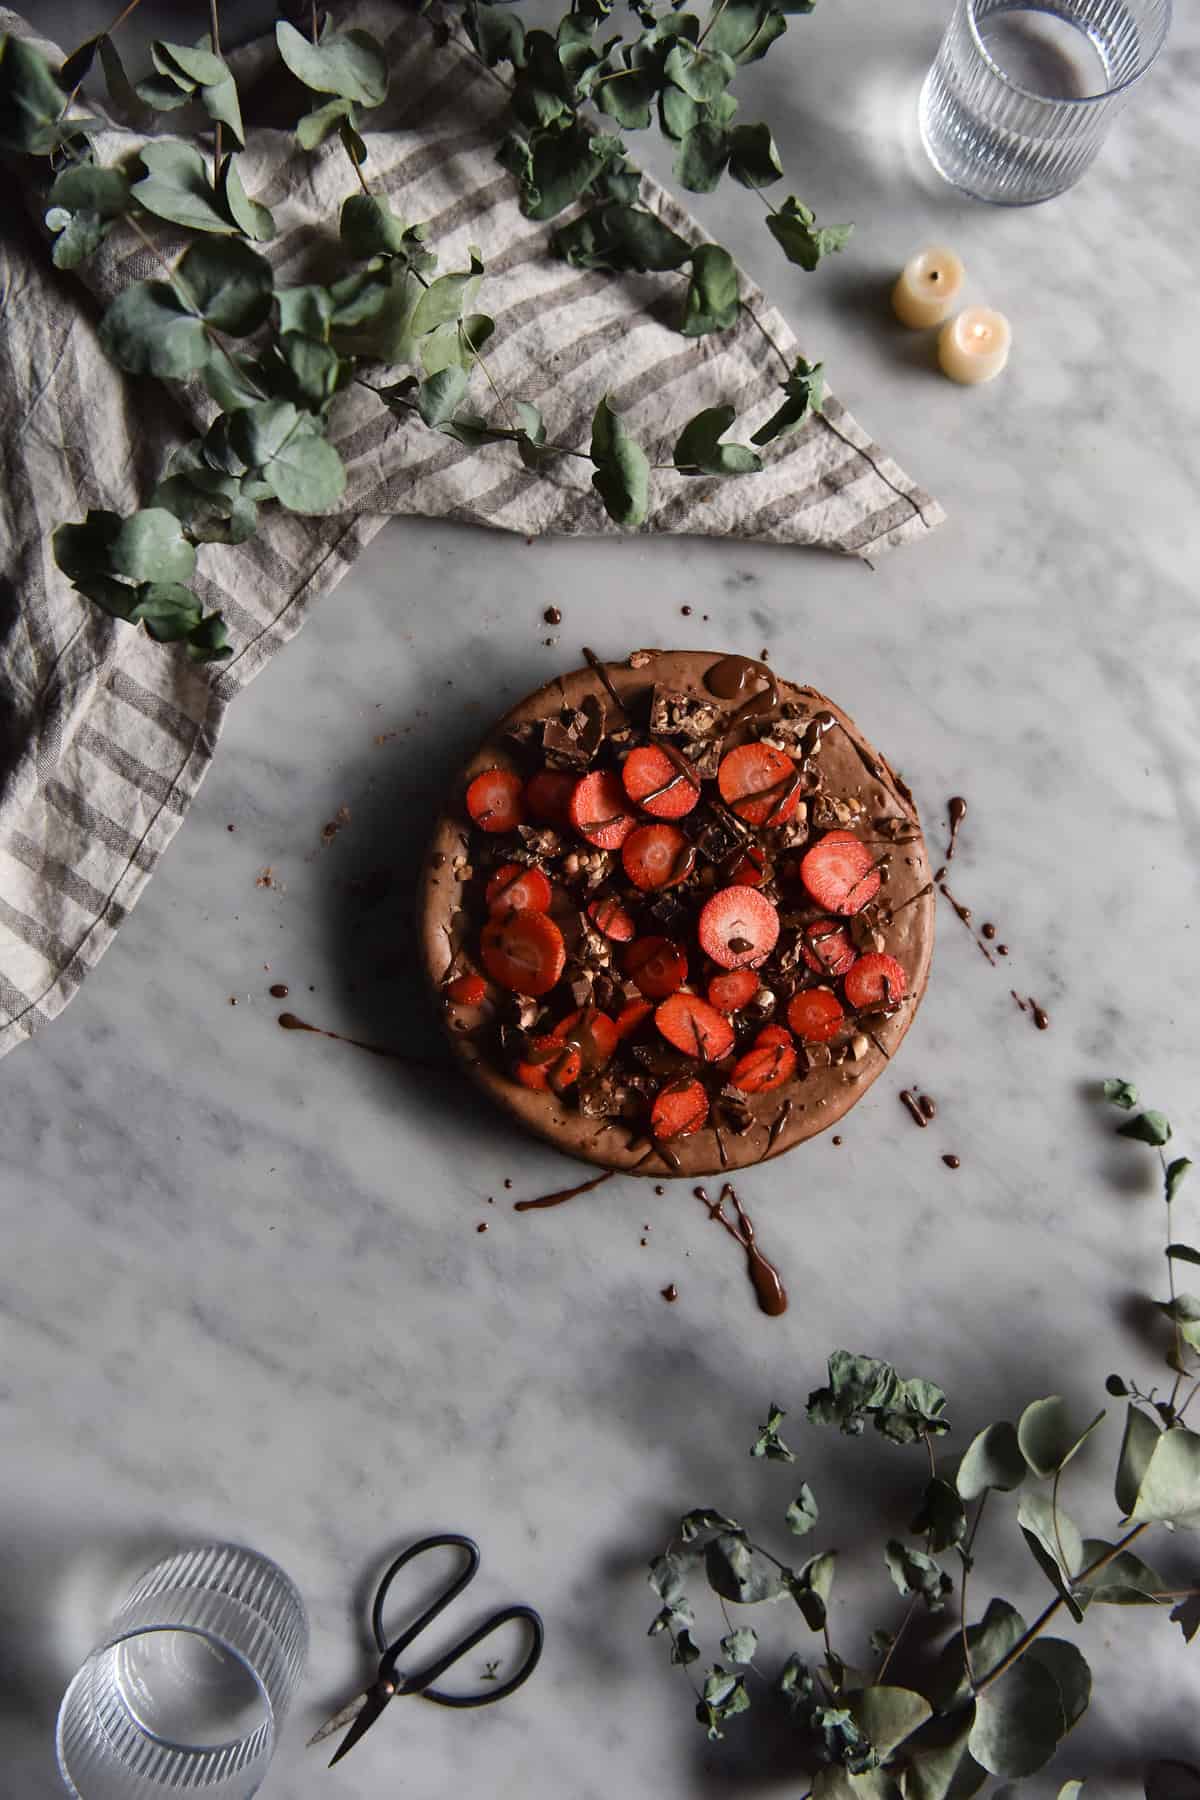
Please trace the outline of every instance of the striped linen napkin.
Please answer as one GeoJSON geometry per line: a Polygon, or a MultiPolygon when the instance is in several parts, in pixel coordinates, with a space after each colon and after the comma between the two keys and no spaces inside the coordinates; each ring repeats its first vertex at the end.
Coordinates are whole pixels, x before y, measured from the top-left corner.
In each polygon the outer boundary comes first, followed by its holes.
{"type": "MultiPolygon", "coordinates": [[[[204,547],[198,583],[206,608],[224,612],[236,652],[227,663],[201,668],[81,602],[52,562],[50,532],[93,506],[128,513],[144,500],[173,448],[207,423],[213,409],[203,392],[123,377],[101,354],[94,326],[101,307],[127,283],[156,273],[150,253],[120,231],[74,276],[54,270],[40,229],[9,216],[0,240],[4,325],[0,340],[0,1054],[57,1016],[114,937],[179,825],[214,753],[225,708],[339,580],[391,514],[426,514],[477,522],[523,534],[612,532],[583,464],[564,458],[548,478],[529,479],[505,445],[470,452],[391,415],[358,389],[339,398],[332,435],[348,468],[347,491],[335,512],[311,519],[264,507],[259,534],[242,545],[204,547]]],[[[480,245],[487,268],[485,302],[497,325],[487,356],[502,389],[541,404],[552,442],[585,439],[597,397],[607,390],[646,449],[668,452],[683,422],[703,406],[733,401],[743,437],[773,411],[781,368],[766,336],[794,358],[794,334],[743,274],[741,322],[721,336],[684,340],[660,316],[662,277],[578,272],[547,254],[547,229],[520,216],[514,180],[495,163],[505,97],[499,80],[454,43],[436,45],[430,23],[381,0],[364,0],[346,20],[384,39],[393,73],[390,99],[369,116],[371,184],[405,217],[426,221],[444,268],[464,267],[468,243],[480,245]]],[[[652,529],[812,545],[863,556],[924,535],[943,514],[831,395],[821,415],[771,452],[767,471],[747,481],[687,480],[658,504],[652,529]]],[[[272,208],[279,234],[265,250],[283,283],[307,280],[328,253],[328,227],[346,193],[346,159],[336,141],[310,156],[296,150],[286,130],[253,128],[241,164],[247,191],[272,208]]],[[[272,43],[233,54],[251,119],[270,111],[279,68],[272,43]]],[[[699,226],[648,178],[643,197],[680,236],[702,242],[699,226]]],[[[137,148],[139,138],[113,129],[97,145],[104,163],[137,148]]],[[[30,35],[23,21],[0,7],[0,28],[30,35]]]]}

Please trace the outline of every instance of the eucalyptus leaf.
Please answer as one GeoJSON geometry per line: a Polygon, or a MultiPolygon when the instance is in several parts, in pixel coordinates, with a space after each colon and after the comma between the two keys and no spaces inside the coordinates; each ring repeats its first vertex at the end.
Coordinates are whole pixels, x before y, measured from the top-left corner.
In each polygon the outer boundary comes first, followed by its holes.
{"type": "Polygon", "coordinates": [[[128,77],[116,46],[108,34],[100,34],[97,45],[109,100],[109,108],[119,122],[134,130],[145,131],[151,122],[150,112],[138,95],[128,77]]]}
{"type": "Polygon", "coordinates": [[[1063,1735],[1074,1727],[1087,1709],[1091,1694],[1091,1673],[1086,1660],[1075,1644],[1066,1640],[1043,1635],[1033,1641],[1024,1656],[1047,1670],[1057,1685],[1064,1720],[1063,1735]]]}
{"type": "Polygon", "coordinates": [[[186,639],[200,622],[202,608],[196,596],[191,589],[178,582],[145,583],[139,590],[136,603],[128,615],[131,622],[142,622],[151,637],[160,642],[170,642],[186,639]]]}
{"type": "Polygon", "coordinates": [[[1122,1515],[1127,1516],[1132,1513],[1137,1502],[1138,1493],[1161,1434],[1158,1428],[1148,1414],[1131,1402],[1127,1408],[1126,1421],[1115,1480],[1115,1498],[1122,1515]]]}
{"type": "Polygon", "coordinates": [[[967,1746],[975,1715],[974,1703],[956,1714],[949,1728],[939,1720],[934,1730],[935,1741],[929,1742],[929,1731],[922,1732],[920,1742],[906,1751],[904,1767],[900,1775],[901,1800],[968,1800],[987,1782],[987,1774],[969,1754],[967,1746]]]}
{"type": "Polygon", "coordinates": [[[1163,1147],[1172,1136],[1172,1127],[1166,1117],[1160,1111],[1148,1110],[1139,1113],[1132,1119],[1117,1128],[1116,1135],[1131,1139],[1156,1147],[1163,1147]]]}
{"type": "Polygon", "coordinates": [[[787,379],[781,386],[785,399],[774,414],[751,437],[751,443],[761,446],[794,433],[816,412],[820,411],[824,395],[824,372],[822,363],[810,364],[802,357],[798,357],[787,379]]]}
{"type": "Polygon", "coordinates": [[[1156,1302],[1158,1310],[1171,1320],[1180,1336],[1192,1349],[1200,1349],[1200,1298],[1188,1293],[1182,1293],[1169,1300],[1156,1302]]]}
{"type": "Polygon", "coordinates": [[[275,297],[278,307],[280,332],[296,331],[314,339],[325,339],[328,335],[334,308],[333,296],[328,289],[317,285],[304,285],[291,288],[276,289],[275,297]]]}
{"type": "Polygon", "coordinates": [[[603,140],[595,136],[584,126],[576,123],[561,131],[540,130],[534,133],[529,142],[528,176],[522,183],[521,212],[533,220],[546,221],[584,195],[595,182],[610,159],[603,140]]]}
{"type": "Polygon", "coordinates": [[[856,1773],[844,1767],[828,1766],[821,1769],[813,1780],[812,1791],[815,1800],[895,1800],[898,1791],[893,1777],[884,1769],[867,1769],[856,1773]]]}
{"type": "MultiPolygon", "coordinates": [[[[971,1672],[976,1683],[982,1682],[997,1668],[1025,1634],[1025,1621],[1009,1602],[999,1597],[991,1599],[981,1622],[967,1628],[966,1636],[971,1662],[971,1672]]],[[[969,1697],[971,1691],[960,1632],[956,1632],[947,1642],[938,1660],[930,1690],[935,1704],[940,1711],[946,1712],[969,1697]]]]}
{"type": "Polygon", "coordinates": [[[1102,1410],[1080,1434],[1071,1424],[1066,1405],[1061,1396],[1053,1395],[1027,1405],[1018,1423],[1017,1432],[1019,1445],[1026,1462],[1035,1475],[1045,1478],[1064,1468],[1105,1416],[1102,1410]]]}
{"type": "Polygon", "coordinates": [[[1083,1565],[1082,1537],[1074,1523],[1060,1507],[1056,1509],[1043,1491],[1031,1489],[1022,1494],[1018,1509],[1018,1522],[1030,1550],[1048,1578],[1063,1597],[1076,1620],[1082,1619],[1082,1610],[1071,1591],[1073,1580],[1083,1565]]]}
{"type": "Polygon", "coordinates": [[[1130,1523],[1158,1520],[1188,1529],[1200,1530],[1200,1437],[1185,1427],[1177,1427],[1160,1434],[1154,1446],[1139,1487],[1135,1504],[1129,1516],[1130,1523]]]}
{"type": "MultiPolygon", "coordinates": [[[[860,1435],[868,1418],[892,1442],[906,1444],[950,1430],[945,1416],[946,1396],[937,1385],[919,1377],[903,1379],[890,1364],[883,1360],[836,1350],[828,1357],[828,1385],[809,1394],[807,1412],[810,1422],[821,1424],[837,1423],[844,1434],[860,1435]]],[[[815,386],[821,368],[798,360],[784,392],[796,381],[804,380],[815,386]]],[[[751,439],[757,443],[766,442],[765,427],[751,439]]]]}
{"type": "MultiPolygon", "coordinates": [[[[764,57],[770,46],[787,28],[782,12],[766,0],[728,0],[723,6],[719,0],[714,0],[706,28],[705,42],[708,46],[729,56],[740,66],[764,57]]],[[[804,3],[800,10],[811,10],[811,5],[804,3]]]]}
{"type": "Polygon", "coordinates": [[[673,166],[674,177],[688,192],[711,192],[718,186],[729,157],[729,136],[723,127],[702,119],[682,134],[673,166]]]}
{"type": "Polygon", "coordinates": [[[908,1529],[915,1535],[926,1535],[929,1540],[929,1549],[935,1552],[942,1552],[961,1542],[966,1530],[966,1516],[963,1502],[954,1486],[939,1477],[933,1477],[926,1485],[919,1510],[908,1529]]]}
{"type": "Polygon", "coordinates": [[[898,1591],[903,1595],[919,1594],[931,1613],[942,1610],[953,1587],[952,1579],[932,1557],[920,1551],[911,1549],[899,1540],[892,1539],[886,1543],[884,1555],[887,1568],[898,1591]]]}
{"type": "Polygon", "coordinates": [[[469,269],[464,272],[447,274],[430,283],[418,300],[412,314],[411,329],[414,336],[419,336],[447,322],[458,322],[476,297],[484,267],[478,250],[472,245],[469,249],[469,269]]]}
{"type": "Polygon", "coordinates": [[[276,26],[276,40],[283,62],[303,84],[313,90],[338,96],[368,108],[377,107],[386,98],[388,87],[387,61],[382,48],[367,32],[355,29],[332,34],[315,46],[293,26],[281,20],[276,26]]]}
{"type": "Polygon", "coordinates": [[[263,477],[281,503],[290,510],[308,514],[325,510],[336,502],[345,489],[345,470],[337,451],[322,437],[301,432],[289,438],[263,467],[263,477]]]}
{"type": "Polygon", "coordinates": [[[1190,1643],[1200,1628],[1200,1584],[1193,1583],[1193,1591],[1182,1597],[1170,1614],[1171,1621],[1179,1624],[1185,1641],[1190,1643]]]}
{"type": "Polygon", "coordinates": [[[209,325],[232,336],[244,336],[257,329],[269,315],[273,292],[273,272],[268,261],[247,245],[237,240],[200,239],[190,246],[178,266],[178,276],[202,317],[209,325]]]}
{"type": "Polygon", "coordinates": [[[124,213],[130,205],[130,183],[121,169],[84,162],[68,168],[58,175],[47,196],[48,204],[71,212],[88,211],[104,219],[112,219],[124,213]]]}
{"type": "Polygon", "coordinates": [[[787,1590],[779,1572],[750,1546],[742,1536],[724,1533],[710,1539],[705,1548],[704,1557],[706,1578],[712,1589],[726,1600],[742,1604],[749,1604],[778,1599],[787,1590]]]}
{"type": "Polygon", "coordinates": [[[469,383],[467,373],[458,366],[451,366],[421,382],[417,396],[417,405],[422,419],[427,426],[438,428],[452,418],[465,397],[469,383]]]}
{"type": "Polygon", "coordinates": [[[675,1553],[667,1553],[652,1560],[648,1579],[651,1586],[667,1608],[674,1608],[686,1602],[686,1583],[688,1574],[695,1566],[696,1560],[694,1556],[683,1557],[675,1553]]]}
{"type": "Polygon", "coordinates": [[[165,139],[145,144],[138,154],[148,174],[131,189],[133,198],[148,211],[161,218],[200,231],[233,234],[235,227],[224,211],[210,181],[208,166],[198,149],[177,140],[165,139]]]}
{"type": "Polygon", "coordinates": [[[337,392],[348,368],[329,345],[299,332],[281,332],[264,357],[264,368],[272,393],[278,397],[289,400],[298,408],[315,413],[321,413],[337,392]]]}
{"type": "Polygon", "coordinates": [[[900,1744],[904,1742],[930,1718],[932,1710],[928,1701],[917,1692],[897,1686],[873,1685],[847,1697],[847,1706],[855,1722],[881,1758],[885,1758],[900,1744]]]}
{"type": "Polygon", "coordinates": [[[769,127],[763,123],[734,126],[729,133],[729,173],[733,179],[748,188],[756,190],[764,188],[782,178],[783,168],[769,127]]]}
{"type": "Polygon", "coordinates": [[[1084,1779],[1073,1779],[1062,1784],[1059,1789],[1056,1800],[1078,1800],[1086,1784],[1084,1779]]]}
{"type": "Polygon", "coordinates": [[[823,1630],[826,1621],[829,1599],[836,1570],[836,1552],[819,1553],[805,1563],[799,1572],[788,1579],[786,1586],[810,1629],[817,1631],[823,1630]]]}
{"type": "Polygon", "coordinates": [[[705,1532],[714,1531],[745,1536],[743,1529],[737,1522],[716,1510],[704,1508],[692,1510],[681,1519],[678,1534],[685,1544],[693,1542],[705,1532]]]}
{"type": "Polygon", "coordinates": [[[177,78],[163,77],[149,77],[136,83],[135,96],[145,115],[151,116],[157,112],[176,110],[188,104],[195,92],[194,84],[185,80],[182,85],[177,78]]]}
{"type": "Polygon", "coordinates": [[[47,228],[56,234],[52,252],[52,259],[56,267],[67,269],[75,268],[92,255],[111,229],[111,221],[104,220],[98,214],[85,210],[73,214],[61,208],[52,208],[44,215],[47,228]]]}
{"type": "Polygon", "coordinates": [[[758,1435],[750,1450],[752,1457],[791,1463],[795,1461],[794,1455],[779,1435],[779,1425],[786,1416],[786,1412],[773,1402],[769,1405],[767,1421],[759,1429],[758,1435]]]}
{"type": "Polygon", "coordinates": [[[1166,1255],[1172,1259],[1194,1265],[1200,1265],[1200,1251],[1191,1246],[1181,1243],[1172,1243],[1167,1246],[1166,1255]]]}
{"type": "Polygon", "coordinates": [[[961,1459],[956,1476],[956,1487],[961,1499],[968,1504],[990,1489],[1010,1491],[1020,1486],[1026,1477],[1027,1465],[1020,1447],[1017,1431],[1009,1421],[1001,1421],[985,1427],[972,1441],[961,1459]]]}
{"type": "Polygon", "coordinates": [[[785,1517],[790,1531],[797,1536],[806,1535],[816,1523],[819,1517],[819,1509],[809,1484],[803,1483],[798,1495],[788,1506],[785,1517]]]}
{"type": "Polygon", "coordinates": [[[485,63],[491,68],[501,61],[508,61],[518,68],[523,65],[525,30],[520,17],[492,5],[485,4],[468,10],[464,16],[464,24],[472,41],[485,63]]]}
{"type": "Polygon", "coordinates": [[[658,96],[660,129],[665,136],[677,142],[702,119],[702,110],[699,104],[677,88],[667,85],[661,88],[658,96]]]}
{"type": "Polygon", "coordinates": [[[627,431],[619,415],[613,412],[606,397],[601,399],[593,418],[590,454],[595,467],[591,483],[601,497],[608,515],[618,524],[627,527],[639,527],[646,519],[649,501],[649,462],[644,452],[627,431]]]}
{"type": "Polygon", "coordinates": [[[267,207],[253,200],[246,194],[235,157],[232,153],[222,160],[218,189],[220,203],[238,229],[246,236],[260,242],[270,241],[275,236],[275,227],[272,215],[267,207]]]}
{"type": "Polygon", "coordinates": [[[60,525],[52,535],[52,547],[57,565],[75,583],[94,576],[107,575],[111,567],[110,552],[121,524],[120,514],[102,509],[89,509],[84,522],[60,525]]]}
{"type": "Polygon", "coordinates": [[[669,52],[664,63],[664,73],[668,81],[697,102],[706,102],[716,99],[728,86],[737,69],[733,59],[720,50],[713,51],[679,40],[669,52]]]}
{"type": "Polygon", "coordinates": [[[733,424],[735,409],[728,404],[703,410],[686,424],[674,447],[673,460],[678,472],[685,475],[712,474],[731,476],[754,473],[762,469],[761,458],[743,445],[718,443],[719,438],[733,424]]]}
{"type": "Polygon", "coordinates": [[[981,1766],[996,1776],[1021,1777],[1037,1772],[1053,1754],[1066,1725],[1058,1684],[1050,1669],[1025,1654],[991,1687],[977,1697],[975,1719],[968,1741],[969,1753],[981,1766]]]}
{"type": "Polygon", "coordinates": [[[696,247],[691,260],[691,277],[686,294],[683,318],[679,328],[683,336],[698,336],[729,328],[736,322],[739,308],[738,281],[736,268],[728,252],[714,243],[696,247]]]}
{"type": "Polygon", "coordinates": [[[743,1677],[725,1670],[716,1664],[705,1681],[701,1699],[697,1707],[697,1719],[706,1726],[710,1740],[718,1740],[724,1735],[718,1727],[727,1719],[749,1709],[751,1702],[745,1688],[743,1677]]]}
{"type": "Polygon", "coordinates": [[[1180,1187],[1190,1172],[1192,1165],[1191,1160],[1185,1157],[1172,1160],[1167,1166],[1164,1172],[1164,1188],[1165,1200],[1169,1204],[1174,1200],[1180,1187]]]}
{"type": "Polygon", "coordinates": [[[122,521],[109,546],[109,570],[132,581],[185,582],[194,572],[196,557],[194,546],[184,538],[179,520],[168,509],[151,507],[137,512],[122,521]]]}
{"type": "Polygon", "coordinates": [[[62,139],[64,132],[60,121],[68,103],[68,95],[58,83],[47,60],[24,38],[7,33],[0,35],[0,147],[31,155],[47,155],[62,139]]]}
{"type": "Polygon", "coordinates": [[[352,255],[366,259],[380,254],[397,255],[405,253],[407,225],[393,213],[385,198],[359,193],[348,197],[343,204],[339,224],[340,237],[352,255]]]}
{"type": "Polygon", "coordinates": [[[824,256],[843,250],[854,228],[847,224],[819,228],[812,210],[794,196],[789,196],[766,220],[768,228],[790,261],[809,272],[814,271],[824,256]]]}
{"type": "Polygon", "coordinates": [[[104,351],[116,364],[132,373],[144,373],[172,379],[184,379],[202,367],[208,356],[209,342],[203,322],[186,309],[174,289],[159,281],[135,282],[121,292],[109,307],[99,325],[99,338],[104,351]]]}
{"type": "Polygon", "coordinates": [[[301,148],[307,151],[315,149],[344,125],[353,121],[353,104],[348,100],[338,98],[314,109],[300,118],[296,127],[296,139],[301,148]]]}
{"type": "MultiPolygon", "coordinates": [[[[1166,1585],[1160,1576],[1132,1551],[1125,1550],[1120,1552],[1093,1575],[1076,1582],[1082,1597],[1098,1604],[1131,1605],[1162,1604],[1157,1598],[1166,1585]]],[[[1114,1548],[1102,1540],[1086,1539],[1082,1547],[1082,1561],[1085,1570],[1114,1548]]]]}
{"type": "Polygon", "coordinates": [[[1138,1103],[1138,1092],[1134,1084],[1120,1078],[1108,1078],[1103,1083],[1104,1097],[1113,1104],[1125,1110],[1132,1110],[1138,1103]]]}
{"type": "Polygon", "coordinates": [[[224,660],[233,655],[233,647],[229,644],[225,622],[220,614],[209,614],[202,618],[189,634],[187,642],[187,653],[190,660],[199,663],[224,660]]]}
{"type": "Polygon", "coordinates": [[[612,204],[591,209],[554,234],[555,251],[574,266],[582,269],[601,268],[612,270],[662,271],[680,268],[692,255],[692,246],[645,208],[612,204]]]}
{"type": "Polygon", "coordinates": [[[160,73],[182,85],[187,81],[194,87],[220,82],[227,72],[225,63],[205,45],[190,46],[155,40],[150,47],[152,61],[160,73]]]}
{"type": "Polygon", "coordinates": [[[756,1632],[750,1627],[743,1627],[731,1631],[721,1639],[721,1649],[728,1661],[740,1665],[749,1665],[753,1660],[758,1641],[756,1632]]]}
{"type": "Polygon", "coordinates": [[[594,94],[595,103],[599,110],[612,118],[624,129],[643,129],[649,126],[651,119],[651,106],[657,91],[656,71],[653,66],[640,66],[634,65],[608,75],[596,86],[594,94]]]}
{"type": "Polygon", "coordinates": [[[701,1653],[691,1636],[687,1626],[681,1626],[673,1637],[671,1652],[671,1662],[676,1665],[686,1667],[698,1660],[701,1653]]]}

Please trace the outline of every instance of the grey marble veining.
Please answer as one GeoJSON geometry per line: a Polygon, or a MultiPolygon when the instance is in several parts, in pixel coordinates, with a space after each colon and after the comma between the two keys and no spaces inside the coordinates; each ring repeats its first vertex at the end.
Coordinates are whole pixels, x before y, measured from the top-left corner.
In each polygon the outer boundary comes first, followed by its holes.
{"type": "MultiPolygon", "coordinates": [[[[959,1445],[980,1424],[1054,1390],[1090,1417],[1110,1367],[1157,1378],[1138,1295],[1160,1291],[1162,1214],[1146,1153],[1110,1142],[1089,1093],[1097,1076],[1127,1073],[1186,1130],[1195,1127],[1200,823],[1195,592],[1200,384],[1195,355],[1198,23],[1184,11],[1160,68],[1078,190],[1031,212],[995,212],[958,199],[918,165],[911,111],[944,11],[937,0],[892,9],[849,0],[804,19],[746,82],[745,113],[771,118],[798,192],[860,228],[849,252],[811,279],[781,263],[740,189],[697,202],[697,211],[794,318],[845,402],[948,509],[936,539],[867,568],[813,555],[695,541],[535,544],[433,523],[393,524],[232,713],[214,771],[137,912],[66,1015],[4,1065],[0,1371],[0,1788],[23,1800],[53,1796],[52,1724],[59,1693],[130,1571],[187,1537],[228,1534],[276,1556],[302,1586],[314,1624],[311,1664],[265,1791],[282,1796],[662,1796],[796,1793],[779,1748],[738,1729],[711,1748],[691,1720],[687,1683],[644,1634],[653,1609],[643,1567],[682,1508],[713,1503],[773,1528],[800,1477],[811,1481],[848,1568],[833,1635],[849,1656],[898,1611],[863,1533],[903,1529],[920,1472],[902,1454],[795,1429],[798,1469],[763,1468],[743,1454],[770,1398],[798,1412],[835,1344],[881,1353],[949,1388],[959,1445]],[[434,1042],[407,936],[411,873],[445,779],[491,718],[587,644],[614,656],[641,642],[768,650],[778,668],[834,694],[908,776],[936,841],[951,792],[970,799],[953,886],[1013,947],[994,970],[944,910],[932,984],[901,1058],[843,1125],[740,1185],[793,1297],[781,1322],[757,1314],[737,1253],[683,1186],[617,1183],[559,1212],[514,1216],[510,1201],[569,1181],[571,1168],[435,1076],[278,1028],[269,983],[287,981],[298,1012],[349,1034],[415,1049],[434,1042]],[[366,1671],[364,1589],[392,1547],[437,1527],[472,1530],[485,1548],[478,1603],[529,1598],[547,1614],[547,1658],[532,1685],[495,1711],[460,1716],[400,1705],[332,1777],[302,1744],[366,1671]],[[911,251],[936,238],[961,249],[974,298],[1010,313],[1016,346],[1004,380],[968,393],[932,373],[929,342],[889,322],[886,285],[911,251]],[[917,1133],[895,1097],[912,1080],[938,1096],[936,1126],[917,1133]],[[1035,994],[1053,1018],[1043,1035],[1014,1007],[1008,988],[1035,994]],[[320,828],[344,804],[352,817],[327,847],[320,828]]],[[[1096,1706],[1032,1794],[1084,1773],[1104,1800],[1135,1794],[1149,1755],[1200,1755],[1190,1651],[1164,1616],[1125,1612],[1066,1629],[1094,1660],[1096,1706]]],[[[1117,1408],[1070,1476],[1070,1505],[1094,1533],[1111,1532],[1117,1408]]],[[[973,1587],[1040,1601],[1037,1572],[994,1520],[973,1587]]],[[[37,21],[66,42],[97,23],[82,0],[54,0],[37,21]]],[[[1164,1573],[1192,1580],[1195,1554],[1182,1542],[1161,1552],[1164,1573]]]]}

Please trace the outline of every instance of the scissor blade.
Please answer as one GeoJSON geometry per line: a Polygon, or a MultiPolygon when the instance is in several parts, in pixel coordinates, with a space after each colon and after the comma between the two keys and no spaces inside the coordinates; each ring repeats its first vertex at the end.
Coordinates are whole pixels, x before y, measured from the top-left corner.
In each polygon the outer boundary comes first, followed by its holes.
{"type": "Polygon", "coordinates": [[[348,1753],[378,1718],[394,1695],[395,1689],[390,1685],[384,1687],[377,1683],[363,1698],[361,1704],[346,1736],[331,1759],[328,1767],[332,1768],[348,1753]]]}
{"type": "Polygon", "coordinates": [[[360,1694],[353,1700],[329,1718],[308,1740],[306,1747],[312,1747],[349,1726],[357,1717],[366,1705],[369,1695],[369,1691],[360,1694]]]}

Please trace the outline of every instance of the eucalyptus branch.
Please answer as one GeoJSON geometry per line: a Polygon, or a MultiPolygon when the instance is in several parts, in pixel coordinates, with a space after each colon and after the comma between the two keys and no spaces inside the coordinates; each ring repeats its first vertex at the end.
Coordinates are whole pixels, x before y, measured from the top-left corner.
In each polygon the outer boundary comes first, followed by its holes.
{"type": "MultiPolygon", "coordinates": [[[[213,182],[214,187],[218,186],[222,156],[222,121],[218,118],[214,123],[213,182]]],[[[219,0],[210,0],[210,31],[213,53],[216,57],[221,58],[219,19],[219,0]]]]}

